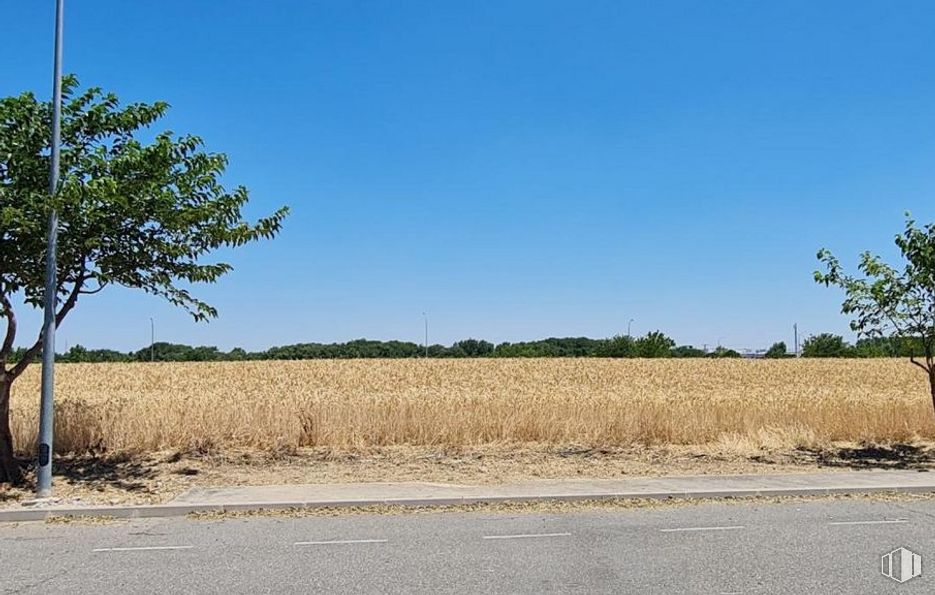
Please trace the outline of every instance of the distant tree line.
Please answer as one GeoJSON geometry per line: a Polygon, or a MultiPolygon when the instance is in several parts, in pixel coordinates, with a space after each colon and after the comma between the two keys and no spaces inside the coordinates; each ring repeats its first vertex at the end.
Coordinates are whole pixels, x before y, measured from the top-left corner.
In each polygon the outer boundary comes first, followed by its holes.
{"type": "MultiPolygon", "coordinates": [[[[238,347],[226,352],[212,346],[195,346],[162,342],[131,352],[124,352],[108,349],[89,349],[77,344],[56,357],[57,361],[68,363],[133,362],[157,361],[168,362],[279,360],[382,358],[420,358],[426,355],[426,347],[413,342],[358,339],[344,343],[305,343],[273,347],[264,351],[250,352],[238,347]]],[[[594,339],[585,337],[551,338],[536,341],[494,344],[485,340],[469,339],[456,342],[450,346],[435,344],[428,346],[428,356],[432,358],[527,357],[687,358],[738,358],[742,355],[734,350],[722,347],[706,350],[689,345],[680,345],[663,333],[656,331],[637,338],[623,335],[605,339],[594,339]]],[[[919,356],[924,350],[919,340],[901,338],[860,339],[852,345],[838,335],[824,333],[807,338],[802,345],[800,356],[816,358],[858,358],[919,356]]],[[[793,357],[784,342],[776,342],[764,353],[767,358],[793,357]]],[[[18,349],[12,355],[12,362],[24,357],[25,349],[18,349]]]]}
{"type": "MultiPolygon", "coordinates": [[[[847,342],[842,336],[829,333],[822,333],[808,338],[803,342],[800,355],[809,358],[868,358],[891,357],[919,357],[925,352],[921,339],[900,337],[860,338],[854,345],[847,342]]],[[[768,358],[794,357],[794,353],[789,353],[784,342],[773,343],[764,356],[768,358]]]]}
{"type": "Polygon", "coordinates": [[[924,355],[924,347],[921,339],[906,337],[895,337],[861,338],[853,345],[844,340],[841,336],[827,333],[823,333],[809,338],[804,341],[801,353],[803,357],[833,357],[856,358],[893,357],[919,357],[924,355]]]}

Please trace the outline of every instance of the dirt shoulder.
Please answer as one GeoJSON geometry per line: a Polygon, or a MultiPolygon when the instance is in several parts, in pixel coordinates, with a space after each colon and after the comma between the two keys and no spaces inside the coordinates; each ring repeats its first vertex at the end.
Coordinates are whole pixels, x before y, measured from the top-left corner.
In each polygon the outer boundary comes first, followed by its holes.
{"type": "MultiPolygon", "coordinates": [[[[451,450],[409,447],[397,447],[350,451],[310,449],[282,455],[259,452],[192,454],[169,452],[133,456],[128,454],[58,458],[55,463],[54,494],[63,501],[100,504],[142,504],[167,502],[191,487],[320,483],[421,481],[463,484],[488,484],[535,479],[588,478],[615,478],[638,476],[789,473],[865,469],[935,469],[935,443],[885,445],[841,444],[821,449],[767,450],[739,451],[725,448],[689,446],[602,448],[582,446],[489,446],[451,450]]],[[[26,489],[0,489],[0,506],[18,506],[20,501],[33,498],[28,485],[26,489]]]]}

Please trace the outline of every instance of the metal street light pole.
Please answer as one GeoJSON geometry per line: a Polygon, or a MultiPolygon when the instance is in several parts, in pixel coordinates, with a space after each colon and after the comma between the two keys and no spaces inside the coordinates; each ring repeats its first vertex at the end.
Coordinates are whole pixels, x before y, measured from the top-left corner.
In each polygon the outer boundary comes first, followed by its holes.
{"type": "Polygon", "coordinates": [[[151,362],[154,362],[154,347],[155,337],[154,322],[154,318],[150,316],[151,328],[151,362]]]}
{"type": "Polygon", "coordinates": [[[426,312],[423,312],[425,332],[424,346],[425,350],[425,356],[427,359],[429,355],[428,338],[428,320],[426,312]]]}
{"type": "Polygon", "coordinates": [[[58,218],[54,202],[59,186],[59,180],[62,94],[61,90],[64,0],[56,0],[53,80],[51,158],[49,186],[51,208],[49,217],[46,268],[46,280],[44,300],[44,321],[42,331],[42,360],[40,417],[38,443],[37,496],[41,498],[48,497],[52,494],[52,467],[54,383],[54,371],[57,289],[57,265],[56,260],[58,225],[58,218]]]}

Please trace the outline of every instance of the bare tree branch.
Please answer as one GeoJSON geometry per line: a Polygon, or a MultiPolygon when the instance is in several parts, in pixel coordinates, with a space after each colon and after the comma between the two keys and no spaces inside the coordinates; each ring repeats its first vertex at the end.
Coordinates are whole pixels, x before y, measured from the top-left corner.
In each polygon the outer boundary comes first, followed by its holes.
{"type": "Polygon", "coordinates": [[[109,283],[98,281],[99,285],[98,287],[93,289],[87,290],[81,290],[79,293],[82,295],[92,295],[98,293],[104,289],[109,283]]]}
{"type": "Polygon", "coordinates": [[[5,372],[5,364],[12,350],[17,330],[17,320],[12,305],[7,295],[0,295],[0,312],[7,320],[7,326],[4,340],[0,349],[0,372],[5,372]]]}
{"type": "MultiPolygon", "coordinates": [[[[65,301],[56,315],[55,320],[56,327],[60,325],[66,316],[74,307],[80,294],[84,283],[88,279],[83,273],[78,276],[72,289],[65,301]]],[[[12,378],[17,378],[41,352],[43,339],[43,333],[41,330],[39,336],[36,341],[24,354],[21,360],[11,369],[9,373],[12,378]]]]}
{"type": "Polygon", "coordinates": [[[37,357],[41,349],[42,343],[42,333],[40,330],[40,335],[36,342],[28,349],[23,354],[21,358],[8,373],[9,377],[16,379],[26,369],[33,359],[37,357]]]}
{"type": "Polygon", "coordinates": [[[931,371],[929,366],[920,362],[916,360],[914,355],[910,355],[910,362],[915,365],[927,372],[931,371]]]}

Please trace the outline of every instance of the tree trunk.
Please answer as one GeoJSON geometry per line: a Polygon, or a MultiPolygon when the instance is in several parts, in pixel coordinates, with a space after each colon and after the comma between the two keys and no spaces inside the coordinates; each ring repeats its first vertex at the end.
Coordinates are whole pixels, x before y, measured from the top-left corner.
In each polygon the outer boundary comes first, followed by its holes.
{"type": "Polygon", "coordinates": [[[14,455],[12,434],[10,428],[9,419],[10,401],[12,378],[5,377],[0,379],[0,483],[7,483],[20,486],[23,482],[23,476],[14,455]]]}
{"type": "Polygon", "coordinates": [[[930,368],[929,375],[930,386],[930,390],[933,406],[933,411],[935,411],[935,368],[930,368]]]}

